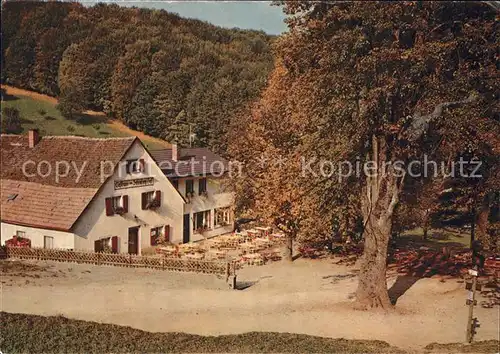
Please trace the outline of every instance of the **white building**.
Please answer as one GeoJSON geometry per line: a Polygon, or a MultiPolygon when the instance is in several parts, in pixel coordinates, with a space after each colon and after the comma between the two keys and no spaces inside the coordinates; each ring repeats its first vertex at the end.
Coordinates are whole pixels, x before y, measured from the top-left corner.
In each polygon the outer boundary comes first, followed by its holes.
{"type": "Polygon", "coordinates": [[[150,153],[159,166],[185,200],[183,222],[183,242],[197,241],[234,231],[234,194],[229,192],[225,182],[229,165],[224,159],[205,148],[187,148],[179,149],[173,144],[172,149],[154,150],[150,153]]]}
{"type": "Polygon", "coordinates": [[[140,254],[145,249],[164,239],[174,243],[183,242],[183,227],[185,210],[197,210],[194,204],[188,205],[183,197],[159,168],[138,138],[115,138],[101,139],[63,136],[39,137],[37,131],[30,131],[28,136],[14,135],[1,135],[1,244],[15,235],[31,239],[32,247],[41,247],[99,251],[105,249],[118,253],[140,254]]]}

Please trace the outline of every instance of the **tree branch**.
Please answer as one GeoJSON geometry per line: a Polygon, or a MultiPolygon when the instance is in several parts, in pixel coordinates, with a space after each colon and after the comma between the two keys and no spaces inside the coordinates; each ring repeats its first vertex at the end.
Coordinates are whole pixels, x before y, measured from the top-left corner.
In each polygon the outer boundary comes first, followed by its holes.
{"type": "Polygon", "coordinates": [[[445,109],[450,108],[457,108],[464,105],[477,101],[479,97],[476,93],[472,93],[468,98],[463,100],[457,101],[446,102],[438,104],[431,113],[423,116],[416,112],[412,117],[412,121],[409,127],[406,132],[409,141],[414,141],[421,137],[427,130],[430,122],[435,119],[441,117],[445,109]]]}

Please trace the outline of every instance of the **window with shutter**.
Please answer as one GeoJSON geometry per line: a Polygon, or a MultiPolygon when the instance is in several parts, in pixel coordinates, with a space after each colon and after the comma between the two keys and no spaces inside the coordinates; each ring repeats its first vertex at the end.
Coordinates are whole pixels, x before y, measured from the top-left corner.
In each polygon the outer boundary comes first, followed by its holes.
{"type": "Polygon", "coordinates": [[[132,159],[134,160],[127,160],[126,163],[126,172],[127,174],[131,174],[139,172],[141,167],[140,167],[141,165],[140,160],[136,159],[132,159]]]}
{"type": "Polygon", "coordinates": [[[149,209],[153,209],[158,208],[161,204],[161,191],[153,191],[149,192],[146,192],[142,193],[142,209],[144,210],[149,209]]]}
{"type": "Polygon", "coordinates": [[[145,160],[141,158],[140,160],[139,158],[139,172],[145,172],[145,160]]]}
{"type": "Polygon", "coordinates": [[[160,240],[162,227],[161,226],[159,227],[151,228],[150,233],[150,240],[151,246],[155,246],[158,245],[160,240]]]}
{"type": "MultiPolygon", "coordinates": [[[[111,198],[112,213],[115,214],[121,215],[125,213],[126,211],[124,203],[125,203],[125,198],[121,196],[117,196],[111,198]]],[[[126,202],[128,203],[128,198],[126,202]]]]}

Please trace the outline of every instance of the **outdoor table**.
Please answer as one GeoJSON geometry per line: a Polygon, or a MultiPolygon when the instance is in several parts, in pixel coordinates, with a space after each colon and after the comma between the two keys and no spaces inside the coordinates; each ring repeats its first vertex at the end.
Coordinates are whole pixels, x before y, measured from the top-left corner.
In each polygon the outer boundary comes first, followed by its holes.
{"type": "Polygon", "coordinates": [[[252,253],[254,254],[249,254],[245,255],[242,257],[247,264],[251,265],[255,264],[260,265],[264,263],[264,261],[262,255],[258,253],[252,253]]]}
{"type": "Polygon", "coordinates": [[[212,258],[221,259],[225,259],[227,255],[227,252],[225,251],[219,250],[215,250],[211,249],[206,255],[212,258]]]}
{"type": "Polygon", "coordinates": [[[253,241],[259,244],[268,245],[270,244],[270,240],[266,238],[257,238],[253,241]]]}
{"type": "Polygon", "coordinates": [[[200,253],[189,253],[185,255],[185,258],[191,259],[200,260],[204,258],[204,254],[200,253]]]}
{"type": "Polygon", "coordinates": [[[256,252],[258,249],[257,245],[256,245],[252,243],[246,242],[247,243],[240,244],[240,246],[243,252],[250,253],[256,252]]]}
{"type": "Polygon", "coordinates": [[[255,229],[259,231],[263,236],[265,236],[269,235],[272,229],[271,227],[256,227],[255,229]]]}

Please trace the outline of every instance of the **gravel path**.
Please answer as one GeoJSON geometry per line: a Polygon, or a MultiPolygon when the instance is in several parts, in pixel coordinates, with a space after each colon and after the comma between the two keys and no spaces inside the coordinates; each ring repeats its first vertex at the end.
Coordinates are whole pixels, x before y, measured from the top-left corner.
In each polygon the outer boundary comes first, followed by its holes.
{"type": "MultiPolygon", "coordinates": [[[[166,272],[143,269],[133,269],[46,262],[27,262],[43,269],[24,269],[16,274],[15,267],[2,272],[1,307],[2,311],[48,315],[63,315],[71,318],[126,325],[145,330],[163,332],[171,331],[210,335],[240,333],[252,331],[275,331],[308,334],[334,338],[363,339],[380,339],[402,348],[419,349],[432,342],[460,342],[464,340],[467,311],[464,284],[452,279],[443,282],[437,279],[420,279],[398,299],[396,310],[389,314],[351,310],[350,304],[357,280],[357,268],[333,265],[329,260],[315,261],[299,259],[292,264],[278,262],[264,266],[244,268],[238,274],[238,285],[244,290],[229,290],[224,279],[211,275],[166,272]]],[[[481,324],[476,340],[498,339],[498,309],[476,308],[476,314],[481,324]]],[[[389,287],[395,281],[395,275],[389,279],[389,287]]]]}

